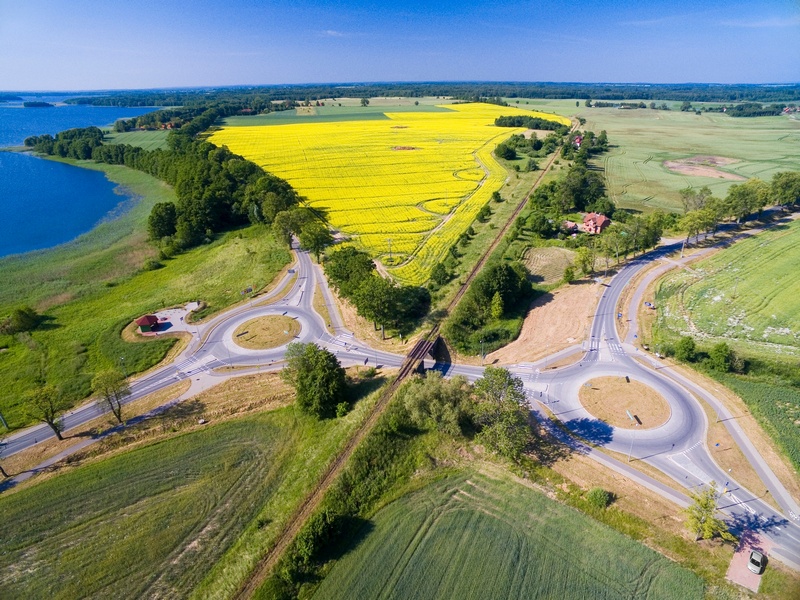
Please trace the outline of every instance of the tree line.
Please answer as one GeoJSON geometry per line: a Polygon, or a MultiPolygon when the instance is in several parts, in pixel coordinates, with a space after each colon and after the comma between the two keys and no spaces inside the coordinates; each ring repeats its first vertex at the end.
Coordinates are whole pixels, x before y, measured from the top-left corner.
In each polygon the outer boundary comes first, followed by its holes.
{"type": "Polygon", "coordinates": [[[480,98],[493,98],[594,99],[604,101],[637,101],[644,100],[706,102],[760,102],[764,103],[800,101],[800,84],[777,86],[753,84],[617,84],[521,82],[426,82],[422,83],[399,83],[363,84],[344,87],[331,84],[285,85],[250,87],[202,88],[190,90],[153,90],[112,92],[102,96],[78,97],[66,100],[71,103],[118,106],[186,106],[213,103],[243,103],[256,110],[273,110],[278,102],[309,100],[313,101],[339,97],[359,98],[384,96],[389,97],[449,97],[465,99],[480,98]]]}
{"type": "Polygon", "coordinates": [[[800,201],[800,172],[779,172],[774,175],[770,183],[757,178],[750,179],[744,183],[731,185],[725,198],[714,197],[707,185],[699,189],[687,188],[681,191],[681,200],[685,214],[678,223],[678,228],[687,233],[687,240],[704,232],[714,234],[721,223],[727,220],[733,220],[737,223],[742,223],[757,215],[768,205],[778,205],[786,207],[795,207],[800,201]]]}
{"type": "Polygon", "coordinates": [[[556,131],[563,136],[569,131],[570,128],[558,122],[541,118],[522,115],[515,115],[513,116],[501,116],[495,119],[495,125],[499,127],[524,127],[529,129],[546,130],[556,131]]]}

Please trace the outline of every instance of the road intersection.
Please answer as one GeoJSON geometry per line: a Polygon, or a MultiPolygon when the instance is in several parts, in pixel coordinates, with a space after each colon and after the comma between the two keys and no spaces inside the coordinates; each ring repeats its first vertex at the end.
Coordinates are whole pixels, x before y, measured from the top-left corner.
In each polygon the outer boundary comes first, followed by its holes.
{"type": "MultiPolygon", "coordinates": [[[[720,506],[737,530],[757,531],[773,543],[772,556],[800,571],[800,507],[774,474],[735,421],[713,395],[633,345],[636,328],[635,313],[644,288],[653,275],[640,282],[631,299],[630,326],[624,340],[618,335],[619,303],[623,292],[642,269],[676,251],[680,245],[667,245],[625,264],[604,288],[586,341],[558,354],[584,352],[576,364],[549,370],[544,367],[559,356],[551,356],[538,362],[510,365],[509,370],[523,380],[535,416],[561,441],[683,507],[689,504],[689,498],[672,487],[645,475],[628,463],[600,450],[605,449],[653,466],[689,492],[714,484],[721,495],[720,506]],[[655,389],[670,403],[671,415],[665,424],[651,429],[617,429],[593,417],[579,402],[579,387],[597,377],[630,377],[655,389]],[[707,417],[697,397],[708,403],[717,413],[781,510],[777,511],[763,500],[766,494],[745,489],[715,463],[706,444],[707,417]],[[574,436],[551,424],[546,412],[555,415],[574,436]]],[[[370,348],[345,328],[333,306],[333,300],[320,269],[305,252],[296,251],[296,262],[271,293],[222,313],[206,323],[197,325],[192,340],[175,361],[132,381],[130,402],[181,380],[191,379],[193,385],[184,397],[238,374],[281,369],[288,342],[314,342],[334,353],[343,365],[402,366],[406,356],[370,348]],[[278,347],[267,350],[248,350],[235,343],[235,330],[254,318],[280,314],[297,320],[301,327],[299,335],[278,347]],[[323,318],[313,309],[313,294],[321,292],[329,309],[331,333],[323,318]]],[[[51,430],[42,424],[6,438],[5,457],[25,449],[53,436],[51,430]]],[[[88,403],[63,416],[65,431],[96,418],[102,412],[96,403],[88,403]]],[[[448,375],[462,374],[473,381],[481,377],[484,367],[452,364],[429,364],[425,364],[448,375]]]]}

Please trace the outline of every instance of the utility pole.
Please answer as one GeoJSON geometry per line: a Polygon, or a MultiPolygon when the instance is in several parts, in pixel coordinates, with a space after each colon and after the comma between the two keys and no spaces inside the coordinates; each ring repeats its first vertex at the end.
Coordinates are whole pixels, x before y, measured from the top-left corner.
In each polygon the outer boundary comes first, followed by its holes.
{"type": "Polygon", "coordinates": [[[125,357],[123,356],[121,356],[119,360],[120,360],[120,365],[123,371],[124,376],[127,380],[127,374],[125,366],[125,357]]]}

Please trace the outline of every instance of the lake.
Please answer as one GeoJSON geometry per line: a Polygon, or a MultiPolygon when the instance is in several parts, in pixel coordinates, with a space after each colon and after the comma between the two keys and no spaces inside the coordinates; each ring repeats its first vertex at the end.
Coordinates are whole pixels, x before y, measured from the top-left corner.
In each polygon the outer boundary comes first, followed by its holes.
{"type": "MultiPolygon", "coordinates": [[[[26,154],[0,152],[0,239],[0,257],[51,247],[67,242],[90,230],[98,223],[119,213],[132,201],[101,173],[34,157],[26,154]]],[[[96,107],[83,105],[58,106],[51,108],[22,108],[20,103],[0,103],[0,147],[21,146],[26,137],[48,133],[52,135],[69,128],[108,125],[121,118],[131,118],[157,109],[151,108],[96,107]]],[[[23,99],[59,102],[64,97],[38,96],[23,99]]]]}

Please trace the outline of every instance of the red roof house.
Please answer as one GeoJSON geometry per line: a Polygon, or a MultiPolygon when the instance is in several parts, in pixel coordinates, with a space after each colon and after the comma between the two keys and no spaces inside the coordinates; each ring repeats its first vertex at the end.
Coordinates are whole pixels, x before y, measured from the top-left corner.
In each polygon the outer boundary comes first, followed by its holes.
{"type": "Polygon", "coordinates": [[[595,234],[601,233],[611,222],[609,218],[601,214],[591,212],[584,215],[583,228],[586,233],[595,234]]]}
{"type": "Polygon", "coordinates": [[[136,325],[138,325],[141,333],[148,333],[153,331],[156,327],[159,321],[155,315],[145,315],[135,320],[136,325]]]}

